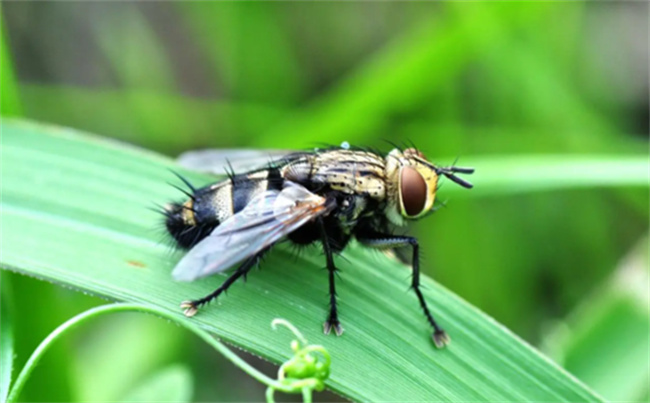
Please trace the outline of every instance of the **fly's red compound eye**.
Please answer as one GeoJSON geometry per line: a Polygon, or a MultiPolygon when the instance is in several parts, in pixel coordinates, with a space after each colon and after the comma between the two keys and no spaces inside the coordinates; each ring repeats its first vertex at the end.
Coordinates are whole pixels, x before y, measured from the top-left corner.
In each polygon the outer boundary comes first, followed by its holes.
{"type": "Polygon", "coordinates": [[[404,213],[408,216],[413,217],[419,215],[424,209],[427,198],[427,186],[425,181],[421,174],[416,170],[407,166],[402,168],[400,175],[400,195],[404,213]]]}

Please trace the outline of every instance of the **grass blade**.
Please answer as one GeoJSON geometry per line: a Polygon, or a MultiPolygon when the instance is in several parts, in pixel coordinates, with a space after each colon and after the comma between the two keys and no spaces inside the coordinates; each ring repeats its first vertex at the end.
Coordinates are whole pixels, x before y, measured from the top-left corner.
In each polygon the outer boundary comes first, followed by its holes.
{"type": "MultiPolygon", "coordinates": [[[[423,279],[425,297],[434,303],[434,310],[454,340],[446,350],[435,350],[429,338],[430,330],[417,307],[416,297],[406,290],[410,271],[398,262],[352,245],[338,264],[342,271],[339,291],[346,334],[340,338],[323,336],[320,324],[325,316],[327,287],[321,256],[313,252],[294,258],[285,247],[271,253],[262,270],[251,275],[246,286],[236,284],[229,296],[206,308],[190,321],[249,351],[279,363],[289,358],[284,337],[269,337],[269,324],[274,317],[285,317],[303,331],[310,342],[324,345],[332,355],[332,375],[326,386],[354,400],[445,401],[597,401],[601,399],[581,383],[491,319],[429,279],[423,279]],[[376,388],[379,379],[385,387],[376,388]]],[[[62,129],[15,121],[2,123],[2,250],[1,267],[117,300],[149,304],[182,317],[178,305],[181,300],[209,293],[223,281],[223,274],[192,283],[174,283],[169,273],[180,256],[170,252],[153,229],[161,218],[146,206],[182,198],[167,182],[173,179],[167,168],[178,169],[171,160],[146,151],[62,129]]],[[[187,173],[198,185],[212,181],[210,177],[187,173]]]]}

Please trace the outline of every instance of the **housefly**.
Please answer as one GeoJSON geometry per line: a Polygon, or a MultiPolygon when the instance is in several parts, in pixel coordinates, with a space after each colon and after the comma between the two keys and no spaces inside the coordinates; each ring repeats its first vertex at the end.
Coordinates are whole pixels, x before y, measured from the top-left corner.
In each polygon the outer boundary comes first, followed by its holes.
{"type": "Polygon", "coordinates": [[[464,188],[472,188],[470,184],[455,174],[473,174],[473,168],[445,167],[432,164],[416,148],[394,149],[385,155],[369,150],[352,148],[345,144],[339,147],[302,152],[274,151],[268,153],[246,150],[209,150],[187,153],[180,157],[181,164],[192,169],[222,174],[225,166],[231,166],[227,179],[199,189],[184,180],[189,187],[185,203],[172,203],[165,208],[166,227],[179,246],[190,250],[173,269],[173,278],[183,281],[191,281],[223,271],[238,263],[238,267],[217,290],[203,298],[182,302],[185,316],[193,316],[201,306],[216,298],[250,270],[273,245],[285,238],[299,246],[320,242],[324,252],[329,277],[329,313],[324,324],[324,332],[342,334],[337,308],[334,255],[340,253],[352,238],[369,247],[383,249],[410,246],[412,250],[412,288],[433,331],[433,341],[439,349],[449,342],[449,337],[434,319],[420,289],[419,245],[416,238],[393,234],[391,229],[423,217],[432,211],[439,179],[442,175],[464,188]],[[245,171],[236,175],[233,171],[234,166],[245,171]]]}

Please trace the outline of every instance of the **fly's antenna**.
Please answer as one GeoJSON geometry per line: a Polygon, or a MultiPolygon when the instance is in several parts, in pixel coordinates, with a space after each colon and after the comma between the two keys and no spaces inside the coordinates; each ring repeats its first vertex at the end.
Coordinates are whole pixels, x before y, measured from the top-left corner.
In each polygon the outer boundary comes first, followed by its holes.
{"type": "MultiPolygon", "coordinates": [[[[447,167],[438,167],[430,163],[426,163],[429,167],[433,169],[438,175],[443,175],[452,181],[461,186],[468,189],[474,188],[472,184],[457,176],[454,174],[470,174],[474,173],[475,169],[473,168],[458,167],[454,165],[447,167]]],[[[456,157],[456,162],[458,159],[456,157]]]]}
{"type": "Polygon", "coordinates": [[[443,175],[452,181],[460,185],[465,188],[471,189],[473,186],[472,184],[457,176],[454,174],[471,174],[475,172],[474,168],[467,168],[452,166],[450,167],[434,167],[437,173],[443,175]]]}

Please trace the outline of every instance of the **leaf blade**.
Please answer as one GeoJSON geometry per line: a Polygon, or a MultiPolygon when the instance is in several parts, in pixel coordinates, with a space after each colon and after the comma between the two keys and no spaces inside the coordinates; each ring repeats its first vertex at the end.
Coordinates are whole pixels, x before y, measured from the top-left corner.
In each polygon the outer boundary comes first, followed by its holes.
{"type": "MultiPolygon", "coordinates": [[[[192,321],[219,336],[277,363],[289,358],[286,338],[268,334],[271,320],[279,316],[287,318],[304,332],[311,343],[323,344],[334,357],[328,387],[355,400],[412,400],[463,401],[484,399],[510,401],[598,401],[599,397],[501,326],[433,281],[423,278],[425,298],[435,304],[434,311],[454,340],[446,350],[436,351],[429,340],[430,330],[417,308],[415,296],[407,292],[409,270],[399,263],[354,246],[337,262],[343,272],[339,288],[342,319],[347,332],[341,339],[322,335],[319,321],[325,317],[326,283],[319,256],[300,256],[292,263],[286,247],[270,254],[264,270],[251,276],[246,287],[236,285],[227,297],[201,311],[192,321]],[[376,379],[383,379],[387,386],[378,391],[376,379]]],[[[166,169],[174,163],[157,155],[63,130],[16,122],[3,122],[2,207],[3,234],[3,244],[2,267],[95,293],[112,299],[152,304],[179,315],[178,302],[189,297],[205,295],[222,282],[223,274],[193,283],[173,283],[169,274],[179,255],[170,255],[168,247],[158,242],[152,228],[161,218],[145,208],[148,200],[162,202],[180,197],[166,182],[171,176],[166,169]]],[[[188,174],[196,180],[206,184],[210,177],[188,174]]]]}

